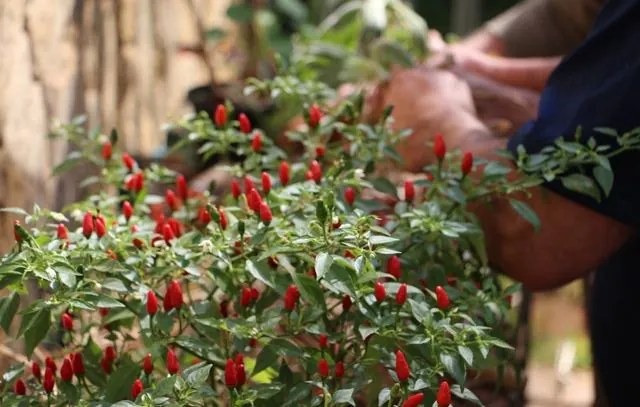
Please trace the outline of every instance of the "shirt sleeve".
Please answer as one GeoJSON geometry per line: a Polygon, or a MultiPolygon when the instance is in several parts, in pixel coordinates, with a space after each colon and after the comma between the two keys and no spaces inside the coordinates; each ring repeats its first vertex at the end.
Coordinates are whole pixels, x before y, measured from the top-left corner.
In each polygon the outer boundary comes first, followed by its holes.
{"type": "Polygon", "coordinates": [[[513,57],[538,57],[566,55],[583,41],[592,26],[597,14],[605,0],[525,0],[487,23],[485,29],[502,39],[505,47],[505,55],[513,57]]]}

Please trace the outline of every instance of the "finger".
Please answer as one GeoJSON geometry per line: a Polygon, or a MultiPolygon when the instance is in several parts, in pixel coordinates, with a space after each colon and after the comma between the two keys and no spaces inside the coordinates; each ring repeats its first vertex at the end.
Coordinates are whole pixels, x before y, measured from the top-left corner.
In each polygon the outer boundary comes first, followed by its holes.
{"type": "Polygon", "coordinates": [[[442,35],[436,30],[429,30],[427,37],[428,41],[428,45],[430,52],[441,52],[445,50],[448,46],[442,37],[442,35]]]}

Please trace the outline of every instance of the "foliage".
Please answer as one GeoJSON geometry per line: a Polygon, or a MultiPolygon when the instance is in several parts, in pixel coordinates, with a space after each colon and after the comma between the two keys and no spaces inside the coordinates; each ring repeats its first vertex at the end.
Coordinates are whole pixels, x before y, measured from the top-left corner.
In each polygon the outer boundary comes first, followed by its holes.
{"type": "MultiPolygon", "coordinates": [[[[469,202],[497,195],[513,195],[554,177],[563,177],[565,185],[594,196],[594,186],[587,176],[561,175],[573,169],[596,165],[593,175],[606,195],[613,177],[606,157],[637,146],[636,133],[621,136],[602,128],[623,146],[617,149],[562,140],[539,155],[518,154],[518,176],[506,179],[511,170],[499,163],[476,160],[476,170],[455,150],[425,169],[427,177],[401,189],[376,173],[376,163],[401,159],[392,147],[411,132],[392,130],[391,108],[374,124],[362,123],[363,95],[356,95],[330,108],[324,102],[324,87],[311,80],[287,85],[288,72],[271,81],[253,80],[249,89],[288,104],[295,102],[308,123],[288,136],[305,147],[302,156],[290,157],[261,132],[227,119],[232,106],[220,107],[210,115],[205,112],[174,124],[188,130],[187,142],[202,142],[201,155],[232,151],[247,158],[228,170],[240,183],[232,185],[232,194],[218,197],[188,192],[181,176],[156,165],[143,169],[117,147],[117,133],[84,132],[81,120],[59,127],[52,133],[81,147],[57,168],[57,173],[89,161],[100,168],[99,175],[87,178],[81,185],[95,188],[90,196],[58,213],[36,207],[29,213],[12,207],[4,210],[24,217],[23,225],[16,225],[16,246],[0,261],[0,287],[24,294],[33,280],[47,295],[20,310],[17,293],[0,300],[0,326],[8,334],[25,340],[27,358],[38,346],[56,344],[60,349],[52,354],[59,368],[65,355],[84,358],[85,373],[65,382],[61,368],[52,393],[22,365],[14,366],[2,376],[0,402],[4,406],[40,405],[161,406],[232,405],[236,406],[355,405],[356,399],[371,405],[399,405],[412,393],[424,392],[426,406],[434,402],[440,380],[451,382],[453,395],[480,403],[465,384],[469,369],[509,365],[513,355],[506,340],[505,318],[517,286],[501,287],[488,262],[481,229],[466,207],[469,202]],[[398,376],[398,349],[406,357],[410,374],[406,381],[398,376]],[[151,194],[152,186],[176,184],[165,197],[151,194]],[[16,380],[26,380],[26,396],[12,394],[16,380]],[[16,314],[22,315],[18,332],[9,329],[16,314]],[[239,365],[247,378],[246,384],[236,384],[239,365]],[[155,297],[165,306],[155,312],[155,297]],[[108,357],[108,345],[115,348],[114,358],[108,357]]],[[[537,228],[537,216],[523,201],[512,199],[512,206],[537,228]]]]}

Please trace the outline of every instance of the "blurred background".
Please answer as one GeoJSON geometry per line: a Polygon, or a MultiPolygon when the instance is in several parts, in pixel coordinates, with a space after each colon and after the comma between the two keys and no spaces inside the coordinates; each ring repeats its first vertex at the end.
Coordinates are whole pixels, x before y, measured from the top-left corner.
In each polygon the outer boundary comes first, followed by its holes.
{"type": "MultiPolygon", "coordinates": [[[[86,175],[83,168],[62,179],[52,178],[55,167],[69,152],[67,146],[46,137],[52,125],[85,114],[87,127],[107,132],[117,127],[123,148],[144,163],[158,159],[195,179],[208,167],[186,152],[176,155],[167,153],[176,136],[161,130],[163,124],[186,113],[202,110],[211,112],[217,103],[229,99],[261,127],[282,129],[289,117],[276,117],[267,102],[245,97],[242,92],[243,81],[251,76],[268,77],[274,74],[275,53],[281,54],[285,60],[297,58],[292,38],[308,36],[313,27],[323,27],[327,19],[344,1],[328,0],[0,0],[0,207],[30,207],[35,203],[41,206],[59,208],[78,197],[77,180],[86,175]]],[[[591,406],[594,399],[589,342],[585,330],[583,285],[578,282],[559,291],[535,296],[531,302],[525,297],[530,324],[525,332],[530,333],[527,396],[530,406],[591,406]]],[[[514,0],[414,0],[402,3],[413,8],[432,28],[451,35],[465,35],[518,2],[514,0]]],[[[345,48],[334,47],[322,50],[326,62],[346,61],[337,65],[342,74],[357,65],[357,75],[371,70],[365,59],[349,60],[344,52],[359,40],[362,25],[356,22],[339,30],[325,30],[326,37],[345,48]]],[[[12,218],[0,213],[0,252],[6,252],[12,245],[12,218]]],[[[1,345],[0,360],[11,357],[11,351],[1,345]]],[[[406,39],[406,30],[399,28],[396,38],[406,39]]],[[[428,50],[416,47],[416,56],[424,56],[428,50]]],[[[325,72],[328,83],[335,76],[325,72]]],[[[349,82],[348,74],[339,81],[349,82]]]]}

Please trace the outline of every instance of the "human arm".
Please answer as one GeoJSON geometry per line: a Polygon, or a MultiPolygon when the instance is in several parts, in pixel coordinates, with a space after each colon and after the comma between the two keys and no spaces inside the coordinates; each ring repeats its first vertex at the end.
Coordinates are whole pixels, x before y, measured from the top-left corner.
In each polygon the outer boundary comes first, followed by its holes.
{"type": "MultiPolygon", "coordinates": [[[[538,232],[526,221],[512,209],[507,200],[494,196],[490,206],[479,202],[468,207],[477,217],[485,233],[490,261],[501,271],[535,290],[550,289],[586,275],[598,266],[613,253],[634,233],[632,228],[542,187],[531,189],[531,200],[521,196],[537,214],[542,226],[538,232]]],[[[474,115],[473,105],[468,89],[464,90],[464,83],[448,72],[435,70],[426,72],[414,70],[393,73],[385,103],[394,105],[394,117],[397,128],[410,128],[415,131],[398,149],[408,163],[406,169],[418,173],[424,165],[434,161],[427,143],[436,132],[443,132],[450,150],[458,149],[471,152],[476,156],[494,160],[502,160],[505,165],[514,165],[495,155],[495,151],[506,146],[506,140],[494,136],[474,115]]],[[[482,169],[476,169],[474,173],[479,174],[482,169]]]]}

